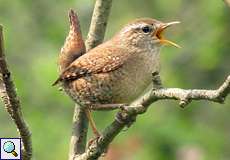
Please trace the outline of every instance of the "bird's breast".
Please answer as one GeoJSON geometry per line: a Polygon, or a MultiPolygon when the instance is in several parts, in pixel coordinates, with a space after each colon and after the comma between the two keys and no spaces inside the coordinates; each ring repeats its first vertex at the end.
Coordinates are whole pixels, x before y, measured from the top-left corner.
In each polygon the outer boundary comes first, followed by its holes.
{"type": "Polygon", "coordinates": [[[80,103],[85,102],[106,104],[113,103],[130,103],[143,93],[144,89],[145,91],[152,82],[152,73],[159,70],[159,50],[153,50],[153,52],[143,52],[145,51],[135,53],[131,55],[125,63],[117,69],[110,72],[94,74],[77,79],[70,83],[64,83],[65,90],[76,102],[80,103]]]}
{"type": "Polygon", "coordinates": [[[114,103],[128,103],[132,101],[142,94],[141,93],[148,88],[152,81],[152,73],[156,71],[159,71],[160,67],[159,62],[159,50],[153,50],[150,52],[145,52],[145,51],[134,54],[130,57],[124,65],[117,70],[113,72],[114,86],[113,84],[114,103]]]}

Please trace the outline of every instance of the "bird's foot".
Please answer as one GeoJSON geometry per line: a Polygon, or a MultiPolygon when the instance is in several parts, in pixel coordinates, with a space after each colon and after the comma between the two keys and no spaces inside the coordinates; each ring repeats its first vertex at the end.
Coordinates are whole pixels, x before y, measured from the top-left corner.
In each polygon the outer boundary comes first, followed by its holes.
{"type": "MultiPolygon", "coordinates": [[[[121,111],[117,113],[115,119],[116,117],[116,119],[119,123],[123,123],[127,124],[125,125],[128,129],[133,123],[134,121],[135,123],[136,117],[135,115],[133,116],[128,113],[130,108],[130,106],[126,105],[122,105],[124,106],[120,106],[121,111]]],[[[127,130],[126,128],[124,131],[127,130]]]]}
{"type": "Polygon", "coordinates": [[[98,143],[99,137],[100,139],[100,136],[96,136],[94,137],[89,139],[88,144],[87,142],[87,147],[89,147],[94,143],[98,143]]]}
{"type": "MultiPolygon", "coordinates": [[[[87,148],[93,147],[98,145],[99,139],[100,141],[101,136],[96,136],[96,137],[89,139],[88,143],[87,144],[87,148]]],[[[105,156],[106,155],[108,151],[108,147],[105,149],[104,149],[101,155],[101,156],[105,156]]]]}

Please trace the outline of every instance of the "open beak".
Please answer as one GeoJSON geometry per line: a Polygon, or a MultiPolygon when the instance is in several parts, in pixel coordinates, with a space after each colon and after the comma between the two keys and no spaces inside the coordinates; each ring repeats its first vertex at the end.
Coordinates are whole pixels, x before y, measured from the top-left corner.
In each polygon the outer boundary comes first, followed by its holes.
{"type": "Polygon", "coordinates": [[[176,24],[180,23],[179,21],[175,21],[173,22],[165,23],[158,28],[155,34],[155,36],[159,39],[161,44],[168,44],[178,48],[182,48],[177,44],[164,38],[162,35],[165,29],[168,28],[168,27],[173,25],[176,24]]]}

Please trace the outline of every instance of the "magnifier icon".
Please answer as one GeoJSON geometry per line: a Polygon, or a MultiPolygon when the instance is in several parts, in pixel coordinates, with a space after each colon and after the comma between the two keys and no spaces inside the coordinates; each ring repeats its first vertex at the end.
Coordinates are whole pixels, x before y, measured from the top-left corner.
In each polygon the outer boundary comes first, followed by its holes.
{"type": "Polygon", "coordinates": [[[8,153],[10,153],[15,157],[19,156],[18,155],[16,151],[15,150],[15,146],[13,142],[12,141],[8,141],[4,143],[3,146],[3,150],[8,153]]]}

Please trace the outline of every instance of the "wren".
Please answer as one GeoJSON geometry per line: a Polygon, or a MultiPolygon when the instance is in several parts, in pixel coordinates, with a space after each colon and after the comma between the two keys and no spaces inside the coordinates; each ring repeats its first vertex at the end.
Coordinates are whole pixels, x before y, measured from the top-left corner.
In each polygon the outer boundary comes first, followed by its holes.
{"type": "Polygon", "coordinates": [[[132,21],[126,25],[113,37],[109,40],[99,45],[88,52],[84,53],[85,49],[84,43],[81,36],[79,26],[74,19],[74,12],[70,17],[71,25],[76,25],[70,29],[70,34],[59,58],[60,74],[59,78],[55,81],[54,85],[60,84],[71,98],[82,107],[86,107],[93,108],[94,105],[119,104],[128,104],[134,100],[146,90],[152,81],[152,72],[159,72],[160,68],[160,49],[165,44],[169,44],[179,48],[178,45],[164,38],[162,34],[165,29],[170,26],[179,22],[175,21],[175,22],[166,23],[150,18],[143,18],[132,21]],[[69,56],[71,60],[65,60],[69,56]]]}

